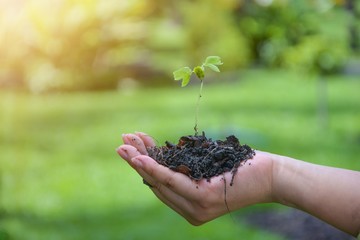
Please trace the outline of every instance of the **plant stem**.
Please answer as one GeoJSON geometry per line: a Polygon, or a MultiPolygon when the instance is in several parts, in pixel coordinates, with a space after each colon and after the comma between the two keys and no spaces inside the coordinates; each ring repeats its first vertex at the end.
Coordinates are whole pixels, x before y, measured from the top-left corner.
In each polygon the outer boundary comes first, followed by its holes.
{"type": "Polygon", "coordinates": [[[201,82],[200,87],[198,98],[196,106],[195,120],[195,124],[194,128],[195,132],[195,136],[199,135],[198,134],[198,120],[199,110],[200,100],[202,96],[203,82],[203,81],[204,80],[200,79],[201,82]]]}

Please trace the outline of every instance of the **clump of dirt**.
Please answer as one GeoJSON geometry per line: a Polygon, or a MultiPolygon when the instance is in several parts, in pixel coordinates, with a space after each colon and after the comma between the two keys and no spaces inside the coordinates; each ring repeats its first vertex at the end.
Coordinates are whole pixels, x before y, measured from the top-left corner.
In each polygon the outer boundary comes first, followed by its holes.
{"type": "Polygon", "coordinates": [[[156,160],[160,164],[165,166],[173,170],[184,174],[195,180],[199,180],[204,178],[210,181],[210,178],[231,171],[232,175],[230,186],[233,186],[233,180],[239,166],[248,160],[253,158],[255,152],[252,148],[245,144],[241,145],[238,139],[232,135],[227,137],[225,141],[219,140],[214,141],[210,138],[206,138],[204,131],[203,134],[195,136],[190,135],[181,137],[176,145],[166,141],[166,145],[159,147],[151,147],[147,149],[149,156],[156,160]]]}

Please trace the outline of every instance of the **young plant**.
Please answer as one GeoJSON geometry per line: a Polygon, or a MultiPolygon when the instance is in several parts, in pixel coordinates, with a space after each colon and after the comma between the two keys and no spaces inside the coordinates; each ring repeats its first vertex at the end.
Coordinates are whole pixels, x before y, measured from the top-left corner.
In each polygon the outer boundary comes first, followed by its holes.
{"type": "Polygon", "coordinates": [[[220,57],[218,56],[208,56],[204,62],[201,66],[197,66],[192,69],[188,67],[183,67],[173,72],[174,78],[174,80],[179,81],[177,80],[182,80],[181,86],[183,87],[187,86],[190,81],[191,75],[194,73],[200,81],[200,88],[196,107],[195,120],[195,124],[194,128],[196,137],[198,134],[198,117],[200,98],[202,97],[203,81],[203,80],[205,76],[205,67],[209,68],[214,71],[216,72],[220,72],[218,66],[223,64],[220,57]]]}

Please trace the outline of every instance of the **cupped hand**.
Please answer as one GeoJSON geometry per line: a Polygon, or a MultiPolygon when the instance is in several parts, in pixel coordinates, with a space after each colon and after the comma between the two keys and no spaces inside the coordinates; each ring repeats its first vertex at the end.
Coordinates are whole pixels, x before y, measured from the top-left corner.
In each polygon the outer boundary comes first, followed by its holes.
{"type": "Polygon", "coordinates": [[[267,153],[256,151],[255,157],[239,167],[235,176],[233,185],[229,186],[232,176],[230,172],[211,178],[210,181],[204,179],[196,181],[181,173],[173,171],[166,167],[159,164],[153,159],[148,156],[146,148],[155,146],[153,139],[145,133],[138,132],[134,134],[124,134],[123,137],[124,144],[117,149],[118,154],[130,164],[138,173],[151,187],[150,188],[159,199],[181,215],[193,225],[200,225],[229,212],[253,204],[272,201],[272,166],[271,155],[267,153]]]}

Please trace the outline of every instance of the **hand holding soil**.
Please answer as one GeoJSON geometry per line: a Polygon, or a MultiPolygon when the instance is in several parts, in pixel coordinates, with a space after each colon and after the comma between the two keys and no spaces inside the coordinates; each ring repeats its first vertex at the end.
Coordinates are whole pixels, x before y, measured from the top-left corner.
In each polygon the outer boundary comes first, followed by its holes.
{"type": "Polygon", "coordinates": [[[152,187],[150,188],[158,198],[194,225],[200,225],[222,215],[245,206],[263,202],[271,202],[271,160],[268,159],[267,154],[257,152],[253,159],[248,161],[237,169],[237,174],[234,175],[234,181],[233,186],[229,185],[233,176],[230,171],[211,178],[210,181],[205,178],[198,180],[194,180],[182,173],[174,171],[164,166],[159,164],[153,159],[149,157],[146,148],[155,146],[153,140],[145,134],[141,133],[123,135],[124,144],[117,150],[121,157],[125,159],[143,178],[152,187]]]}
{"type": "Polygon", "coordinates": [[[200,225],[227,213],[249,205],[268,202],[275,202],[303,210],[349,234],[357,236],[360,230],[360,193],[359,189],[360,179],[360,172],[349,170],[318,165],[274,154],[257,151],[253,158],[237,168],[237,174],[233,175],[230,171],[213,177],[208,180],[204,178],[197,180],[191,178],[185,173],[177,172],[160,164],[149,156],[147,149],[155,146],[154,142],[151,137],[143,133],[123,134],[124,144],[117,149],[118,154],[129,163],[129,165],[137,171],[157,197],[163,202],[181,215],[193,225],[200,225]],[[225,183],[230,183],[233,176],[233,187],[225,183]]]}

